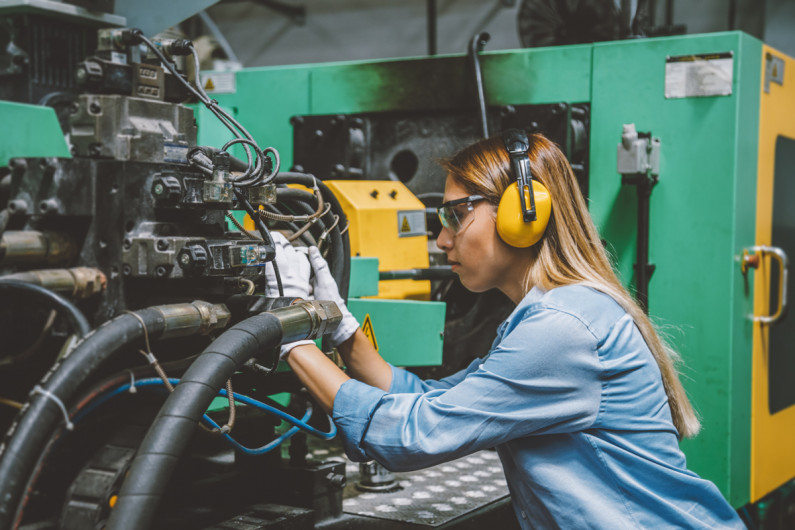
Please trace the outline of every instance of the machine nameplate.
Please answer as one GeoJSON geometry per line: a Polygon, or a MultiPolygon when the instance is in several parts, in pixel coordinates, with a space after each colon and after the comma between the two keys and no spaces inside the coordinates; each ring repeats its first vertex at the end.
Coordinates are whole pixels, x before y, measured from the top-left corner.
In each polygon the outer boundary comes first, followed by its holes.
{"type": "Polygon", "coordinates": [[[665,98],[678,98],[716,96],[727,96],[732,94],[733,74],[733,52],[724,52],[720,53],[676,56],[666,57],[665,82],[665,98]]]}
{"type": "Polygon", "coordinates": [[[187,164],[188,146],[172,143],[164,143],[164,154],[163,158],[165,162],[171,162],[187,164]]]}

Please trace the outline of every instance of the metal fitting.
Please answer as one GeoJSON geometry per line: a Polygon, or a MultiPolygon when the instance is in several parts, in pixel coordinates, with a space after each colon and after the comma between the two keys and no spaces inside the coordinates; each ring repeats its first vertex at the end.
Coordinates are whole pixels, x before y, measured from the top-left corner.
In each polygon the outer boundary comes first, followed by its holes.
{"type": "Polygon", "coordinates": [[[3,275],[3,279],[12,279],[41,286],[53,291],[60,293],[75,299],[85,299],[103,291],[107,285],[107,278],[100,269],[86,267],[79,267],[67,269],[44,269],[3,275]]]}
{"type": "Polygon", "coordinates": [[[290,306],[276,309],[269,312],[280,319],[282,327],[282,343],[303,339],[316,339],[336,329],[342,319],[342,313],[334,302],[328,301],[303,301],[290,306]]]}
{"type": "Polygon", "coordinates": [[[211,331],[226,327],[231,319],[231,313],[224,304],[212,304],[202,301],[187,303],[158,306],[154,308],[162,314],[165,320],[165,325],[162,338],[182,337],[197,334],[207,334],[211,331]]]}
{"type": "Polygon", "coordinates": [[[23,231],[6,231],[0,239],[0,259],[4,265],[20,265],[53,264],[70,261],[74,257],[75,247],[71,239],[63,235],[53,232],[23,231]]]}

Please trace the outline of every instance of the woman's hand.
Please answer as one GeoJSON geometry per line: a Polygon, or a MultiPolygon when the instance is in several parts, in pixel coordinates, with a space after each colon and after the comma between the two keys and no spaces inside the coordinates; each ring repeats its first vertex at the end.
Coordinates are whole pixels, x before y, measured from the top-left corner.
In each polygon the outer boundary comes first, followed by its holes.
{"type": "Polygon", "coordinates": [[[327,300],[335,302],[344,316],[338,327],[329,337],[332,346],[337,346],[352,337],[359,327],[359,323],[350,312],[340,294],[336,283],[325,260],[317,247],[309,247],[309,261],[315,274],[312,280],[313,296],[314,300],[327,300]]]}
{"type": "MultiPolygon", "coordinates": [[[[293,247],[283,234],[273,231],[271,235],[276,248],[275,262],[281,279],[283,290],[283,296],[296,298],[309,299],[310,287],[310,276],[311,268],[308,260],[306,247],[293,247]]],[[[266,295],[270,297],[276,297],[280,296],[275,273],[267,276],[266,295]]]]}

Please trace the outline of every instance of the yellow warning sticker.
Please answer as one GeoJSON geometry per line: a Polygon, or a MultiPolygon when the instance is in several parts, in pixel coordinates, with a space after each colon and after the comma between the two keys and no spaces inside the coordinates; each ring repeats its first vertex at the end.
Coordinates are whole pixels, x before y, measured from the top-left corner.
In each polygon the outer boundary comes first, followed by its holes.
{"type": "Polygon", "coordinates": [[[201,83],[205,91],[209,93],[236,93],[236,75],[234,71],[230,71],[228,72],[205,72],[200,74],[201,83]]]}
{"type": "Polygon", "coordinates": [[[402,226],[401,224],[400,232],[402,233],[406,233],[411,232],[411,226],[410,226],[408,217],[403,217],[402,226]]]}
{"type": "Polygon", "coordinates": [[[361,327],[362,330],[377,352],[378,350],[378,345],[370,315],[366,314],[364,321],[361,327]]]}
{"type": "Polygon", "coordinates": [[[426,236],[425,210],[404,210],[397,212],[398,216],[398,237],[426,236]]]}

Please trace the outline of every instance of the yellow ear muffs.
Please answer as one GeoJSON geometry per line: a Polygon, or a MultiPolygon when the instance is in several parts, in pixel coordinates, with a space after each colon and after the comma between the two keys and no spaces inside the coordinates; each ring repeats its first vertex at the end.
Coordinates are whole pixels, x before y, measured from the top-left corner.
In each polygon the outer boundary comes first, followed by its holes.
{"type": "MultiPolygon", "coordinates": [[[[550,193],[544,185],[534,179],[532,181],[536,214],[536,220],[528,222],[523,221],[523,214],[519,197],[519,188],[517,183],[513,183],[505,190],[498,206],[496,224],[499,236],[509,245],[520,248],[530,247],[540,240],[547,226],[551,212],[551,200],[550,193]]],[[[525,201],[530,202],[529,191],[525,189],[525,201]]]]}

